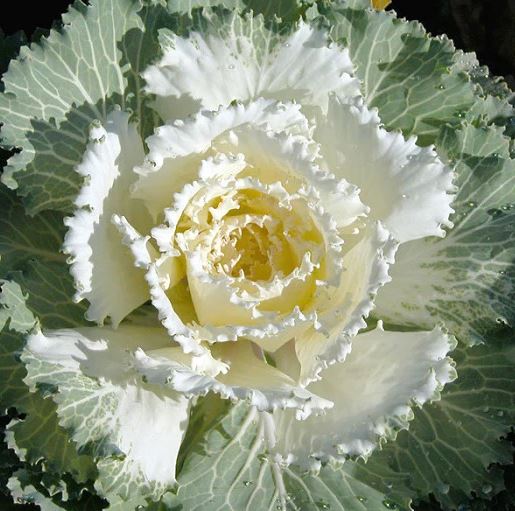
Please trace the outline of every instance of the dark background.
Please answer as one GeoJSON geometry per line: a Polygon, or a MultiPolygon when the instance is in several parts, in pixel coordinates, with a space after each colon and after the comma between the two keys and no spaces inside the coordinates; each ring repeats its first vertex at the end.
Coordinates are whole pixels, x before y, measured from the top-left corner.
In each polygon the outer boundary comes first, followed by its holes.
{"type": "Polygon", "coordinates": [[[433,36],[444,33],[454,40],[456,48],[468,51],[475,51],[481,64],[489,67],[492,74],[504,76],[513,90],[515,86],[515,0],[393,0],[390,7],[397,11],[399,17],[419,20],[433,36]]]}
{"type": "MultiPolygon", "coordinates": [[[[515,0],[393,0],[389,8],[395,10],[399,17],[420,21],[428,31],[435,35],[446,34],[454,41],[456,48],[468,51],[475,51],[481,64],[487,65],[494,75],[504,76],[511,88],[515,90],[515,0]]],[[[22,30],[29,40],[38,28],[48,29],[68,7],[71,1],[55,0],[22,1],[10,0],[8,10],[4,8],[0,22],[0,28],[7,36],[22,30]]],[[[514,510],[506,491],[489,503],[476,501],[476,505],[465,509],[476,511],[510,511],[514,510]]],[[[0,494],[0,510],[37,510],[36,506],[14,506],[0,494]]],[[[515,491],[515,472],[512,466],[505,473],[508,492],[515,491]]],[[[416,507],[417,511],[436,511],[440,507],[433,501],[416,507]]],[[[0,166],[1,160],[5,153],[0,155],[0,166]]]]}

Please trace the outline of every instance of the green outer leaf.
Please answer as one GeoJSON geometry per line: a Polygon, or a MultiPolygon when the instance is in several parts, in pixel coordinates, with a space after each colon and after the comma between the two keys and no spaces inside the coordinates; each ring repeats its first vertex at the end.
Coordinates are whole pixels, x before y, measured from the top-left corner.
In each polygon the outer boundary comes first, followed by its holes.
{"type": "Polygon", "coordinates": [[[509,88],[507,84],[502,77],[491,76],[489,69],[485,66],[480,66],[474,53],[465,53],[457,50],[455,67],[461,69],[469,74],[472,81],[475,85],[476,100],[471,109],[466,112],[466,117],[469,121],[477,123],[478,118],[484,124],[494,124],[506,127],[506,136],[513,138],[515,134],[515,127],[511,121],[514,117],[515,111],[513,104],[515,101],[515,95],[509,88]]]}
{"type": "MultiPolygon", "coordinates": [[[[465,125],[461,130],[454,131],[447,129],[442,132],[438,145],[450,160],[456,163],[458,194],[454,203],[456,213],[452,219],[456,226],[440,244],[443,259],[452,260],[452,267],[447,269],[445,280],[451,289],[448,296],[442,296],[434,306],[441,318],[467,342],[478,339],[483,342],[487,330],[498,324],[515,324],[515,160],[510,158],[509,141],[502,134],[502,127],[476,128],[465,125]],[[465,298],[461,292],[466,289],[465,298]]],[[[439,267],[445,272],[446,268],[443,263],[439,267]]]]}
{"type": "MultiPolygon", "coordinates": [[[[25,197],[25,204],[31,215],[43,209],[55,209],[70,211],[71,201],[78,189],[79,179],[73,168],[80,161],[87,138],[87,128],[93,119],[105,119],[109,109],[116,104],[127,107],[124,94],[127,85],[126,70],[126,58],[120,49],[121,40],[130,31],[142,26],[140,18],[136,14],[140,7],[138,0],[97,1],[88,6],[77,0],[63,18],[64,27],[60,30],[52,30],[48,38],[43,38],[41,43],[21,48],[19,59],[11,62],[8,72],[4,75],[5,93],[0,98],[0,115],[5,123],[2,132],[4,147],[19,147],[23,150],[11,158],[2,177],[3,182],[12,187],[19,186],[19,193],[25,197]]],[[[131,103],[140,103],[138,90],[131,103]]]]}
{"type": "Polygon", "coordinates": [[[43,458],[46,470],[71,473],[80,481],[84,481],[94,476],[94,467],[89,457],[78,454],[75,447],[67,433],[58,424],[54,402],[42,398],[39,394],[30,394],[23,380],[26,374],[25,367],[16,358],[24,344],[24,333],[34,326],[35,319],[27,307],[19,285],[13,282],[5,281],[2,288],[0,318],[2,320],[1,312],[5,314],[9,331],[5,326],[0,336],[0,380],[3,384],[0,388],[0,407],[3,413],[7,408],[16,407],[17,412],[26,414],[25,420],[13,420],[8,426],[8,445],[15,450],[19,458],[34,463],[43,458]]]}
{"type": "MultiPolygon", "coordinates": [[[[151,503],[144,507],[145,511],[185,511],[179,499],[176,495],[171,493],[166,493],[160,501],[151,503]]],[[[123,509],[119,510],[123,511],[123,509]]]]}
{"type": "Polygon", "coordinates": [[[446,37],[429,38],[420,23],[398,20],[393,13],[349,8],[343,4],[319,9],[329,22],[331,38],[349,47],[351,60],[362,83],[362,91],[369,106],[378,108],[382,122],[390,129],[401,129],[405,135],[417,134],[420,144],[427,145],[434,142],[442,125],[451,122],[458,125],[464,113],[474,102],[474,88],[468,76],[453,66],[455,60],[454,47],[446,37]]]}
{"type": "Polygon", "coordinates": [[[0,414],[3,415],[8,408],[24,401],[29,393],[28,389],[22,380],[26,373],[24,366],[15,357],[20,354],[24,343],[24,336],[16,332],[9,331],[4,327],[0,337],[0,380],[2,384],[0,387],[0,414]]]}
{"type": "MultiPolygon", "coordinates": [[[[177,496],[167,495],[159,503],[148,505],[148,511],[160,511],[182,509],[192,511],[205,509],[223,511],[231,509],[235,511],[281,509],[281,501],[275,484],[273,463],[267,455],[264,437],[264,424],[259,413],[251,409],[244,403],[240,403],[227,410],[227,406],[215,396],[209,395],[202,399],[192,412],[190,434],[199,437],[195,443],[190,435],[184,463],[178,477],[179,487],[177,496]]],[[[399,475],[386,465],[379,467],[376,474],[372,474],[362,465],[349,461],[339,468],[324,467],[318,476],[302,474],[293,466],[282,470],[286,493],[285,498],[286,510],[317,511],[321,509],[369,510],[385,511],[384,503],[398,505],[397,509],[408,509],[413,492],[406,488],[404,475],[399,475]],[[399,484],[400,491],[387,489],[388,495],[375,488],[384,478],[399,484]]]]}
{"type": "MultiPolygon", "coordinates": [[[[92,347],[86,364],[96,368],[95,376],[85,374],[82,364],[75,365],[60,364],[58,354],[55,361],[44,360],[25,348],[21,357],[27,368],[27,376],[23,379],[32,391],[47,392],[55,403],[59,423],[70,435],[82,454],[87,454],[95,460],[98,470],[95,486],[98,493],[110,501],[127,500],[141,502],[146,498],[157,499],[174,487],[175,459],[161,460],[166,466],[170,477],[153,477],[145,471],[147,457],[143,460],[142,447],[127,429],[128,406],[135,405],[131,409],[140,421],[140,426],[148,426],[151,438],[161,446],[165,438],[159,437],[162,425],[162,420],[154,427],[153,421],[158,413],[164,413],[171,423],[169,433],[174,444],[182,438],[180,427],[188,408],[186,399],[174,392],[141,381],[141,377],[131,366],[132,357],[129,350],[117,345],[121,337],[132,335],[126,331],[118,333],[118,341],[112,341],[109,352],[97,353],[92,347]]],[[[145,335],[157,335],[151,331],[145,330],[145,335]]],[[[169,449],[170,456],[174,456],[174,451],[169,449]]]]}
{"type": "Polygon", "coordinates": [[[167,0],[167,7],[170,12],[176,12],[180,14],[186,14],[191,15],[193,11],[197,9],[208,8],[222,5],[228,9],[235,10],[244,8],[244,0],[167,0]]]}
{"type": "Polygon", "coordinates": [[[17,269],[29,258],[38,258],[46,261],[65,262],[65,255],[59,254],[65,230],[62,217],[58,212],[45,212],[32,218],[27,216],[22,204],[14,192],[9,191],[6,187],[0,185],[0,274],[5,274],[7,271],[17,269]]]}
{"type": "MultiPolygon", "coordinates": [[[[261,426],[258,420],[258,413],[242,403],[234,406],[227,415],[222,415],[207,431],[202,441],[188,456],[178,477],[179,486],[178,497],[184,508],[193,511],[207,509],[234,509],[239,511],[268,509],[274,505],[277,496],[270,467],[265,458],[258,456],[264,449],[264,441],[261,426]]],[[[213,395],[205,399],[214,399],[213,395]]]]}
{"type": "Polygon", "coordinates": [[[36,259],[27,262],[22,271],[9,273],[9,277],[18,283],[28,292],[27,303],[28,307],[38,318],[43,328],[57,328],[76,327],[82,324],[89,324],[84,317],[87,307],[85,302],[75,303],[70,299],[74,293],[73,282],[65,264],[53,262],[41,262],[36,259]]]}
{"type": "MultiPolygon", "coordinates": [[[[0,443],[0,497],[6,486],[7,481],[15,469],[20,467],[22,464],[13,451],[9,449],[6,442],[2,440],[0,443]]],[[[3,423],[10,418],[6,416],[1,418],[0,428],[3,433],[3,423]]],[[[0,505],[2,502],[0,498],[0,505]]]]}
{"type": "Polygon", "coordinates": [[[62,405],[59,421],[63,426],[74,434],[74,439],[79,445],[83,451],[95,457],[99,456],[120,455],[119,449],[110,443],[109,438],[104,437],[101,421],[109,422],[116,408],[117,402],[116,386],[112,385],[103,387],[99,382],[72,369],[42,361],[34,357],[27,352],[23,355],[23,360],[27,367],[28,373],[25,380],[30,387],[32,392],[39,390],[45,392],[55,400],[58,406],[62,405]],[[42,386],[40,380],[44,382],[42,386]]]}
{"type": "MultiPolygon", "coordinates": [[[[43,327],[50,328],[71,327],[86,323],[84,316],[86,308],[85,303],[75,304],[71,299],[74,293],[74,287],[64,255],[60,251],[65,230],[62,215],[53,211],[42,212],[31,218],[26,215],[20,200],[16,197],[15,193],[0,185],[0,273],[16,283],[7,284],[6,293],[13,293],[14,286],[20,287],[17,318],[22,314],[30,314],[23,304],[21,294],[27,295],[27,306],[38,318],[43,327]]],[[[14,306],[13,302],[0,309],[0,327],[2,324],[2,319],[14,306]]]]}
{"type": "Polygon", "coordinates": [[[0,406],[2,413],[9,407],[16,407],[18,413],[27,414],[24,420],[15,419],[8,425],[8,445],[15,450],[19,458],[34,463],[43,458],[45,469],[56,473],[69,472],[80,481],[84,481],[94,476],[94,469],[90,458],[83,455],[78,455],[75,446],[64,429],[59,426],[54,403],[48,399],[44,399],[39,393],[30,393],[28,388],[23,381],[26,374],[25,367],[15,357],[22,349],[24,342],[24,336],[13,332],[8,332],[4,329],[1,336],[0,349],[0,380],[3,384],[0,388],[0,406]]]}
{"type": "MultiPolygon", "coordinates": [[[[395,442],[389,443],[381,450],[370,457],[365,467],[373,472],[388,466],[409,479],[411,486],[422,499],[432,492],[445,508],[456,508],[459,504],[466,503],[472,492],[489,497],[502,489],[502,476],[500,470],[486,470],[492,463],[511,464],[512,454],[509,443],[501,439],[510,431],[515,415],[515,373],[513,366],[515,355],[515,347],[512,342],[513,332],[508,329],[503,336],[492,340],[490,344],[466,348],[462,346],[451,354],[457,363],[458,379],[447,386],[442,400],[425,406],[417,412],[409,430],[400,432],[395,442]],[[488,492],[482,493],[482,488],[488,488],[488,492]]],[[[385,491],[389,488],[385,479],[377,489],[385,491]]]]}
{"type": "Polygon", "coordinates": [[[229,412],[231,405],[230,401],[222,399],[216,394],[211,394],[206,397],[200,397],[191,410],[188,427],[179,452],[177,464],[177,473],[180,473],[185,460],[194,449],[198,449],[200,443],[205,440],[205,436],[211,429],[216,428],[220,420],[229,412]]]}
{"type": "Polygon", "coordinates": [[[296,21],[302,12],[310,2],[303,0],[276,0],[272,2],[268,0],[243,0],[243,2],[247,8],[252,10],[255,14],[261,14],[268,20],[273,20],[275,16],[283,21],[296,21]]]}
{"type": "Polygon", "coordinates": [[[382,120],[389,129],[400,128],[407,134],[416,134],[422,144],[434,142],[442,155],[457,165],[459,194],[455,203],[457,213],[453,219],[457,225],[444,240],[436,239],[417,241],[400,247],[392,273],[392,282],[383,291],[386,297],[383,304],[379,295],[377,315],[394,323],[403,322],[407,325],[430,328],[440,319],[463,341],[473,343],[483,340],[485,332],[492,328],[493,321],[512,324],[515,318],[514,300],[515,296],[515,234],[513,210],[515,206],[514,163],[509,158],[509,141],[503,137],[501,128],[479,126],[493,121],[507,123],[514,111],[508,101],[514,97],[504,84],[489,77],[484,68],[478,67],[474,57],[455,51],[451,42],[445,38],[429,38],[419,24],[399,21],[390,13],[375,13],[349,7],[365,7],[365,2],[353,1],[320,10],[333,24],[331,33],[334,39],[348,44],[357,74],[363,82],[363,92],[371,105],[378,107],[382,120]],[[459,126],[466,118],[474,124],[459,126]],[[472,73],[472,82],[465,73],[472,73]]]}
{"type": "Polygon", "coordinates": [[[44,490],[37,488],[33,485],[34,479],[31,473],[24,469],[18,469],[8,481],[8,486],[14,501],[18,503],[33,504],[37,504],[42,511],[62,511],[63,508],[54,503],[52,499],[45,494],[44,490]]]}
{"type": "Polygon", "coordinates": [[[20,287],[17,283],[5,280],[0,280],[0,331],[6,324],[10,330],[18,332],[26,332],[31,329],[35,322],[34,316],[25,304],[26,296],[24,296],[20,287]]]}
{"type": "Polygon", "coordinates": [[[515,465],[511,465],[502,467],[504,473],[504,477],[506,489],[499,493],[492,498],[491,493],[494,490],[487,484],[482,489],[483,494],[487,497],[477,497],[470,501],[470,505],[471,511],[489,511],[493,510],[504,511],[510,511],[515,509],[515,494],[513,491],[515,480],[515,465]]]}
{"type": "MultiPolygon", "coordinates": [[[[59,473],[66,472],[72,473],[77,480],[84,481],[94,476],[94,467],[90,458],[77,452],[67,433],[58,424],[54,403],[38,394],[31,394],[22,380],[26,373],[24,366],[15,358],[23,346],[24,336],[8,331],[6,326],[0,336],[0,378],[2,382],[0,389],[0,407],[4,410],[10,407],[16,407],[17,411],[26,415],[26,419],[13,421],[9,424],[7,433],[9,445],[21,459],[33,464],[43,457],[45,469],[59,473]]],[[[73,293],[66,265],[49,259],[46,263],[35,259],[28,261],[24,270],[11,273],[22,286],[13,281],[3,281],[0,299],[0,326],[7,324],[10,330],[24,333],[33,327],[35,320],[32,310],[36,312],[46,326],[71,326],[83,321],[84,307],[71,303],[70,298],[73,293]],[[31,291],[28,296],[23,294],[22,289],[31,291]]],[[[47,245],[60,245],[54,231],[49,227],[53,224],[46,221],[54,215],[50,214],[40,224],[41,214],[33,222],[34,233],[25,228],[28,224],[24,215],[13,207],[13,223],[7,223],[7,216],[2,217],[5,228],[2,232],[2,237],[13,245],[18,227],[27,233],[27,244],[32,249],[20,253],[19,260],[32,255],[47,256],[38,248],[50,239],[47,245]]]]}
{"type": "Polygon", "coordinates": [[[86,455],[77,453],[77,449],[65,430],[59,426],[56,413],[56,406],[51,399],[43,399],[39,393],[27,395],[23,402],[18,403],[18,410],[24,412],[27,416],[22,420],[15,419],[7,426],[6,437],[8,446],[15,451],[19,459],[34,464],[43,459],[44,470],[58,474],[69,473],[79,482],[85,482],[96,477],[96,472],[92,458],[86,455]]]}
{"type": "Polygon", "coordinates": [[[251,10],[256,14],[262,14],[266,18],[271,20],[275,17],[280,18],[284,21],[293,21],[298,19],[309,2],[302,0],[274,0],[273,2],[268,0],[168,0],[168,9],[172,12],[177,12],[181,14],[191,14],[193,10],[201,8],[212,7],[223,7],[230,10],[251,10]]]}
{"type": "Polygon", "coordinates": [[[68,476],[62,477],[42,471],[40,465],[25,465],[21,468],[15,471],[9,481],[9,486],[14,502],[20,502],[36,504],[42,509],[76,511],[98,511],[106,507],[106,503],[83,487],[79,487],[68,476]]]}
{"type": "Polygon", "coordinates": [[[301,511],[317,511],[321,510],[342,511],[383,511],[387,509],[406,510],[410,509],[411,496],[405,488],[404,483],[405,476],[400,476],[392,470],[385,469],[389,476],[390,484],[396,488],[396,494],[389,490],[387,495],[373,487],[371,480],[357,463],[347,460],[340,469],[327,466],[322,468],[319,474],[315,475],[301,473],[294,467],[290,467],[284,470],[285,485],[290,496],[289,508],[301,511]],[[398,492],[398,488],[403,489],[404,493],[398,492]]]}

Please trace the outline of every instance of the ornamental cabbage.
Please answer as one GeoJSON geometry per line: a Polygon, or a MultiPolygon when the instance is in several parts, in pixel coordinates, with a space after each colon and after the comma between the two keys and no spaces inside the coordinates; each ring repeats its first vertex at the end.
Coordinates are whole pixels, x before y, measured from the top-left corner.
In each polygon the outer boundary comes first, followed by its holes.
{"type": "MultiPolygon", "coordinates": [[[[1,109],[10,110],[3,129],[7,146],[17,128],[24,93],[41,101],[61,79],[75,91],[58,90],[53,117],[32,113],[33,128],[3,174],[4,183],[17,188],[39,223],[49,225],[47,209],[64,216],[65,235],[55,235],[69,266],[73,288],[62,274],[59,254],[39,276],[5,282],[3,301],[8,327],[23,334],[20,361],[25,393],[53,403],[54,429],[75,447],[57,470],[51,451],[20,446],[23,416],[8,426],[8,440],[30,473],[36,460],[45,459],[43,473],[68,473],[113,508],[216,509],[308,509],[353,500],[363,507],[369,499],[391,509],[410,506],[410,501],[425,492],[450,493],[445,476],[437,474],[433,489],[401,480],[409,465],[384,461],[383,446],[398,443],[414,418],[413,407],[436,406],[446,385],[457,378],[463,356],[457,350],[458,374],[450,354],[461,340],[464,346],[492,335],[485,318],[478,327],[479,310],[494,309],[502,335],[513,311],[505,272],[511,272],[512,237],[501,236],[502,227],[472,218],[488,205],[490,217],[499,220],[511,208],[501,189],[508,181],[505,173],[475,176],[469,153],[483,166],[498,141],[507,140],[500,123],[513,112],[501,94],[490,96],[471,81],[474,58],[439,48],[413,25],[401,26],[389,15],[342,2],[278,19],[239,7],[232,11],[214,7],[185,11],[160,4],[110,0],[104,6],[77,7],[71,24],[28,53],[35,63],[14,62],[6,76],[16,73],[41,86],[36,92],[8,79],[1,109]],[[369,45],[375,23],[392,36],[387,70],[369,45]],[[101,47],[92,73],[81,68],[92,55],[78,41],[69,56],[62,47],[71,33],[101,47]],[[64,301],[42,306],[31,295],[50,302],[56,285],[44,282],[53,271],[64,301]],[[432,59],[452,59],[451,68],[427,67],[418,50],[432,59]],[[485,227],[491,229],[491,252],[480,239],[485,227]],[[336,494],[315,488],[338,480],[336,494]],[[224,452],[240,445],[240,453],[223,461],[224,452]],[[199,477],[210,485],[207,493],[194,486],[199,477]],[[55,70],[48,68],[42,56],[55,57],[55,70]],[[354,17],[371,25],[363,33],[354,17]],[[420,36],[419,50],[406,38],[420,36]],[[472,105],[466,121],[461,102],[472,105]],[[123,21],[114,10],[127,8],[123,21]],[[120,27],[103,25],[105,16],[120,27]],[[337,33],[346,30],[358,43],[337,33]],[[348,492],[340,488],[352,476],[348,492]],[[491,200],[500,206],[493,214],[491,200]]],[[[49,506],[66,500],[64,490],[50,489],[42,476],[36,482],[19,472],[8,481],[12,494],[49,506]]],[[[453,498],[440,498],[448,506],[472,489],[453,483],[453,498]]],[[[25,401],[17,397],[10,403],[24,412],[25,401]]],[[[482,457],[481,464],[502,461],[501,457],[482,457]]],[[[498,340],[495,363],[504,364],[498,340]]],[[[35,242],[33,252],[48,258],[35,242]]]]}

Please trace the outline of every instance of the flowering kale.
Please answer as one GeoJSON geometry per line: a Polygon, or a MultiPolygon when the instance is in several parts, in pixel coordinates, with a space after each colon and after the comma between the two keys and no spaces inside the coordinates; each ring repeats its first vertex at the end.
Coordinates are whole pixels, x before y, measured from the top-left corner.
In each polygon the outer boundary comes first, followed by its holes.
{"type": "Polygon", "coordinates": [[[0,106],[3,146],[16,150],[3,173],[0,249],[2,256],[0,398],[3,409],[15,410],[6,430],[6,456],[15,453],[6,485],[15,499],[37,503],[43,510],[82,509],[87,494],[93,507],[125,510],[410,509],[411,502],[433,493],[445,508],[454,509],[474,493],[487,498],[503,489],[499,470],[485,470],[491,463],[509,463],[510,451],[500,437],[508,433],[513,417],[513,349],[509,343],[514,318],[515,170],[512,155],[510,90],[469,55],[455,51],[449,39],[428,37],[420,25],[398,20],[393,13],[374,10],[363,0],[325,2],[240,0],[194,1],[94,0],[87,6],[78,0],[63,18],[63,26],[36,44],[22,48],[4,76],[0,106]]]}

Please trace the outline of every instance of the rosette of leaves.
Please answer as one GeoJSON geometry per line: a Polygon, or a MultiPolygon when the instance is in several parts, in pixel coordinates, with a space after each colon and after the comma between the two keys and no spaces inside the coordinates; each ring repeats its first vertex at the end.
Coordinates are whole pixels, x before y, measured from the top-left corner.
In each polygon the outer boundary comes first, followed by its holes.
{"type": "MultiPolygon", "coordinates": [[[[1,480],[16,503],[33,503],[44,509],[254,510],[265,509],[409,509],[421,500],[436,499],[444,509],[467,509],[473,496],[476,508],[504,491],[502,466],[511,463],[512,453],[506,438],[513,424],[514,356],[512,324],[514,320],[515,190],[512,93],[471,55],[457,51],[447,37],[431,38],[418,23],[396,19],[394,12],[374,11],[366,1],[325,2],[240,0],[230,1],[166,1],[104,0],[85,5],[78,0],[63,17],[63,25],[32,45],[22,46],[4,75],[0,105],[3,147],[14,152],[3,172],[0,243],[2,271],[0,369],[2,411],[7,414],[1,480]],[[411,333],[443,328],[459,342],[452,354],[458,378],[431,396],[432,402],[416,407],[379,439],[380,449],[319,458],[308,466],[278,458],[268,437],[271,429],[252,399],[233,403],[212,392],[192,398],[186,412],[188,425],[169,479],[177,482],[149,492],[146,482],[132,472],[132,459],[116,440],[113,410],[119,395],[106,389],[101,374],[79,379],[69,371],[57,371],[26,350],[26,342],[40,331],[93,328],[85,315],[89,304],[72,300],[78,290],[62,250],[67,230],[62,220],[75,214],[75,203],[84,186],[81,163],[91,141],[90,128],[101,138],[117,108],[127,113],[139,140],[144,140],[172,114],[178,119],[190,112],[167,112],[158,86],[153,88],[147,71],[164,62],[171,41],[206,32],[224,38],[229,31],[249,40],[261,55],[295,34],[300,25],[325,34],[330,47],[348,52],[352,75],[367,108],[376,108],[384,130],[407,138],[417,136],[417,148],[435,147],[439,159],[454,171],[455,194],[445,237],[427,236],[402,243],[389,270],[392,281],[381,289],[363,327],[372,330],[380,319],[386,330],[411,333]]],[[[144,303],[125,319],[130,329],[157,323],[153,306],[144,303]]],[[[24,39],[2,39],[2,58],[14,56],[24,39]]],[[[127,410],[152,425],[163,418],[146,417],[144,406],[127,410]]],[[[280,358],[264,351],[266,365],[281,366],[280,358]]],[[[135,362],[122,350],[114,355],[127,366],[135,362]]],[[[143,385],[152,385],[152,372],[147,371],[143,385]]],[[[219,75],[231,75],[230,61],[219,75]]],[[[164,447],[150,437],[149,448],[164,447]]],[[[198,107],[192,94],[189,110],[198,107]]]]}

